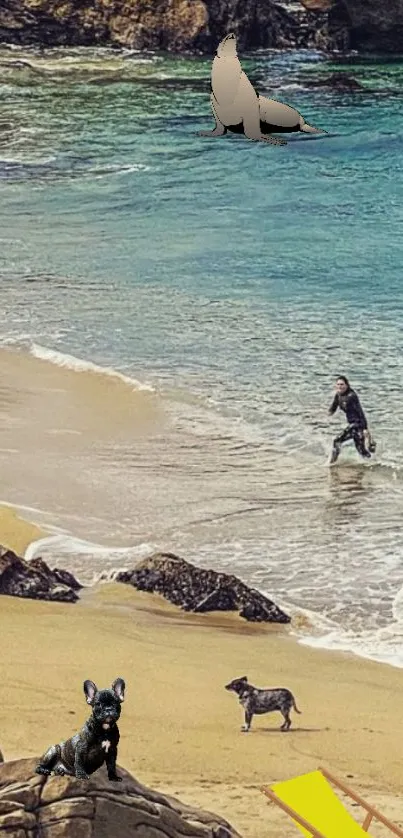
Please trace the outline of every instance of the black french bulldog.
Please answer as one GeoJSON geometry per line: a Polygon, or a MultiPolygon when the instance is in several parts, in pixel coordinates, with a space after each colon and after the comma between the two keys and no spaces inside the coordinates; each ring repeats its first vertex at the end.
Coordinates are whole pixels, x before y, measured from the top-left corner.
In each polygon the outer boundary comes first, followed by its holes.
{"type": "Polygon", "coordinates": [[[92,714],[78,733],[67,740],[50,747],[41,759],[36,769],[37,774],[50,775],[52,771],[57,775],[67,775],[82,779],[86,779],[106,762],[109,781],[121,782],[121,778],[117,776],[116,771],[117,748],[120,736],[117,724],[121,711],[121,704],[124,700],[125,682],[122,678],[117,678],[113,683],[111,689],[98,690],[95,684],[90,680],[86,680],[83,685],[87,703],[93,707],[92,714]]]}

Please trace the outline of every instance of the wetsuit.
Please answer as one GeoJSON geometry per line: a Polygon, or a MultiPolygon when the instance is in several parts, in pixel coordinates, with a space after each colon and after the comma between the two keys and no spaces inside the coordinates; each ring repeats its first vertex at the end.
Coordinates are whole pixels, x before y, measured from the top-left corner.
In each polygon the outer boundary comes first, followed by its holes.
{"type": "Polygon", "coordinates": [[[334,414],[339,407],[346,415],[349,424],[333,441],[333,450],[331,460],[333,463],[339,455],[341,445],[349,439],[353,439],[356,449],[361,456],[367,458],[371,458],[371,453],[366,449],[364,432],[368,429],[367,421],[358,397],[353,389],[349,388],[344,394],[336,393],[335,397],[329,410],[329,414],[334,414]]]}

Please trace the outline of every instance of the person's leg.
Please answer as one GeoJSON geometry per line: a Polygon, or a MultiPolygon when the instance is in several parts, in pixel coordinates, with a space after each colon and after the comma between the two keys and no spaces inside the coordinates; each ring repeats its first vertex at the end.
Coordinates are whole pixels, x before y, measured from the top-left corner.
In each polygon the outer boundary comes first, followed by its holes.
{"type": "Polygon", "coordinates": [[[365,458],[371,458],[371,454],[366,448],[365,443],[365,439],[364,430],[359,428],[354,427],[353,430],[353,439],[356,449],[360,455],[365,458]]]}
{"type": "Polygon", "coordinates": [[[364,440],[366,449],[372,454],[376,452],[376,448],[377,446],[375,441],[373,438],[371,433],[369,429],[364,430],[364,440]]]}
{"type": "Polygon", "coordinates": [[[333,463],[337,460],[341,449],[341,445],[348,440],[352,438],[353,434],[353,429],[351,426],[347,426],[333,441],[333,446],[331,455],[330,462],[333,463]]]}

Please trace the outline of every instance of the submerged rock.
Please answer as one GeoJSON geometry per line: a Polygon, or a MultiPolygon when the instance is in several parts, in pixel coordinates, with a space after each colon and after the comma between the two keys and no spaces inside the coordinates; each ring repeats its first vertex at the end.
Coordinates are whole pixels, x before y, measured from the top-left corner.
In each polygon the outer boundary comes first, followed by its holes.
{"type": "Polygon", "coordinates": [[[142,591],[159,594],[184,610],[199,613],[215,611],[238,611],[241,617],[249,621],[262,622],[289,623],[292,619],[270,600],[258,591],[248,587],[235,576],[200,568],[170,553],[156,553],[138,563],[133,570],[119,572],[116,576],[116,581],[129,584],[142,591]]]}
{"type": "Polygon", "coordinates": [[[221,817],[197,808],[182,804],[179,800],[159,793],[143,785],[119,766],[118,773],[123,781],[117,785],[109,781],[104,766],[85,782],[69,777],[46,777],[34,774],[39,758],[22,759],[0,765],[0,832],[11,838],[33,838],[38,835],[48,838],[108,838],[112,835],[157,838],[241,838],[234,828],[221,817]]]}
{"type": "Polygon", "coordinates": [[[0,545],[0,594],[36,599],[64,602],[76,602],[79,598],[77,592],[82,586],[69,572],[57,569],[51,570],[45,562],[40,558],[27,562],[12,551],[0,545]]]}
{"type": "Polygon", "coordinates": [[[366,91],[365,87],[353,77],[344,71],[340,71],[318,78],[304,78],[304,84],[313,87],[325,87],[348,92],[353,91],[366,91]]]}

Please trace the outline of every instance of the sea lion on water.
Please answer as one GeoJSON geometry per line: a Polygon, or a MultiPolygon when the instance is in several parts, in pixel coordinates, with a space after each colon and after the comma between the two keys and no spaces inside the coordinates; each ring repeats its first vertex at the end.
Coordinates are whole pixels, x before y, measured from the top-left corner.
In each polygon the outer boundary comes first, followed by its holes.
{"type": "Polygon", "coordinates": [[[286,144],[286,140],[270,136],[275,131],[284,132],[327,133],[306,123],[303,117],[293,108],[276,100],[258,95],[242,68],[236,49],[236,38],[234,34],[229,34],[220,42],[213,62],[211,80],[212,93],[210,99],[216,126],[212,131],[200,131],[200,136],[222,136],[228,131],[244,134],[248,139],[279,145],[286,144]]]}

